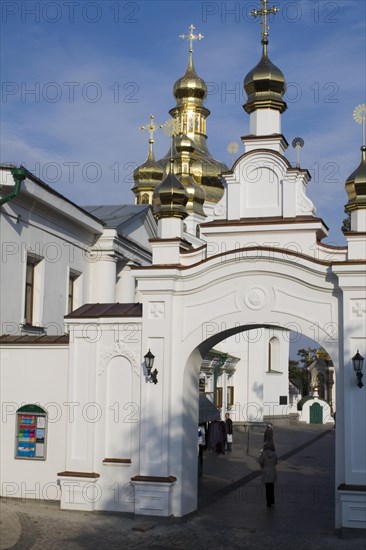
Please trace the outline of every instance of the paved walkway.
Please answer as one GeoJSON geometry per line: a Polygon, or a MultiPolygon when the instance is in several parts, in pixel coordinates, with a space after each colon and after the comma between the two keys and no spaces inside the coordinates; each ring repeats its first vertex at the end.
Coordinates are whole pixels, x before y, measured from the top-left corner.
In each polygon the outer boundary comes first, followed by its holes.
{"type": "Polygon", "coordinates": [[[199,483],[199,511],[187,518],[168,520],[133,518],[119,514],[60,511],[58,503],[41,501],[35,502],[9,499],[1,504],[1,550],[42,550],[64,549],[68,550],[104,548],[138,550],[185,550],[198,548],[202,550],[221,550],[225,547],[241,550],[261,549],[266,550],[304,550],[363,550],[366,545],[366,540],[361,538],[348,540],[338,538],[334,531],[334,430],[321,426],[291,426],[275,427],[276,450],[280,458],[276,488],[276,506],[270,509],[266,508],[263,488],[260,481],[257,458],[263,439],[263,430],[250,432],[248,445],[248,434],[242,429],[236,429],[232,453],[218,456],[207,452],[204,458],[204,474],[199,483]]]}

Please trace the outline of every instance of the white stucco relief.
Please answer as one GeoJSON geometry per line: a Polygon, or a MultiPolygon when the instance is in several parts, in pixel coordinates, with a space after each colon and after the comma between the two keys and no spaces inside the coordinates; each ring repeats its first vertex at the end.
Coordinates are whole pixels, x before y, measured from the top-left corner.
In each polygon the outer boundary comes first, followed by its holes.
{"type": "Polygon", "coordinates": [[[365,319],[366,317],[366,299],[352,299],[350,300],[351,312],[351,318],[354,319],[365,319]]]}
{"type": "Polygon", "coordinates": [[[216,206],[214,209],[214,215],[221,218],[222,217],[223,219],[226,215],[226,204],[224,203],[224,199],[222,199],[216,206]]]}
{"type": "Polygon", "coordinates": [[[250,309],[255,310],[263,309],[267,302],[267,298],[266,293],[263,289],[258,287],[254,287],[247,293],[244,299],[245,303],[250,309]]]}
{"type": "Polygon", "coordinates": [[[163,319],[165,316],[165,303],[163,302],[149,302],[148,307],[148,318],[151,319],[163,319]]]}
{"type": "Polygon", "coordinates": [[[300,214],[305,215],[303,214],[315,215],[316,213],[316,209],[311,200],[306,196],[304,191],[302,187],[298,187],[297,193],[296,196],[296,214],[300,214]]]}
{"type": "Polygon", "coordinates": [[[108,347],[103,347],[100,351],[98,361],[98,374],[99,376],[103,375],[105,371],[107,366],[112,358],[119,356],[121,356],[129,360],[133,368],[135,374],[140,378],[139,352],[135,352],[131,351],[131,346],[121,342],[116,342],[114,346],[108,347]]]}

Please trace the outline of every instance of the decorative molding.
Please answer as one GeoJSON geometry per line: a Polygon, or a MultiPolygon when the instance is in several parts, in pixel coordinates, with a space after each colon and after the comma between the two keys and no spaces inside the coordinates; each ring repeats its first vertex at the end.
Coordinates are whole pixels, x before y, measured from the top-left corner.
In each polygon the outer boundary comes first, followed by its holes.
{"type": "Polygon", "coordinates": [[[139,354],[131,350],[131,348],[124,343],[120,342],[116,342],[114,346],[107,348],[102,348],[99,354],[98,369],[98,376],[102,375],[105,371],[105,370],[111,359],[115,357],[120,356],[124,357],[129,360],[131,364],[136,375],[140,378],[140,371],[139,354]]]}
{"type": "Polygon", "coordinates": [[[163,319],[165,316],[165,302],[161,301],[162,302],[149,302],[148,305],[148,318],[151,319],[163,319]]]}
{"type": "Polygon", "coordinates": [[[106,458],[102,460],[104,464],[131,464],[131,459],[129,458],[106,458]]]}
{"type": "Polygon", "coordinates": [[[223,202],[219,202],[214,209],[214,215],[219,217],[223,217],[226,216],[226,206],[223,202]]]}
{"type": "Polygon", "coordinates": [[[174,483],[178,479],[174,476],[161,477],[159,476],[151,476],[137,475],[133,477],[132,476],[131,481],[136,482],[144,482],[163,483],[174,483]]]}
{"type": "Polygon", "coordinates": [[[69,477],[91,478],[95,479],[100,477],[100,474],[93,472],[86,472],[65,471],[57,473],[57,476],[64,477],[62,476],[69,477]]]}
{"type": "Polygon", "coordinates": [[[261,309],[266,305],[267,301],[266,293],[263,289],[258,287],[254,287],[249,291],[244,299],[246,306],[253,310],[257,310],[261,309]]]}
{"type": "Polygon", "coordinates": [[[366,317],[366,299],[352,299],[350,300],[351,310],[351,316],[350,314],[351,319],[365,319],[366,317]]]}
{"type": "Polygon", "coordinates": [[[303,191],[302,187],[301,187],[297,189],[296,200],[296,213],[297,215],[306,213],[307,214],[316,214],[316,210],[311,200],[307,197],[303,191]]]}

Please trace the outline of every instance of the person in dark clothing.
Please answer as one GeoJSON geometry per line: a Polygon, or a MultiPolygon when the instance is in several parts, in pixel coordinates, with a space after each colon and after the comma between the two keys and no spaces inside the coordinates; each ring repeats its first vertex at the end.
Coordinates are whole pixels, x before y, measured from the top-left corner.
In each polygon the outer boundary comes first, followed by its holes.
{"type": "Polygon", "coordinates": [[[206,443],[206,435],[205,428],[203,424],[198,425],[198,477],[202,477],[203,473],[203,453],[206,443]]]}
{"type": "Polygon", "coordinates": [[[266,500],[268,509],[275,504],[274,491],[274,484],[277,480],[277,472],[276,467],[278,460],[274,447],[273,443],[266,442],[263,447],[258,460],[262,470],[262,481],[264,482],[266,490],[266,500]]]}
{"type": "Polygon", "coordinates": [[[226,433],[226,449],[228,452],[232,452],[233,429],[233,424],[229,413],[225,413],[226,433]]]}
{"type": "Polygon", "coordinates": [[[264,433],[264,443],[270,443],[274,445],[274,440],[273,427],[271,423],[267,424],[267,427],[264,433]]]}

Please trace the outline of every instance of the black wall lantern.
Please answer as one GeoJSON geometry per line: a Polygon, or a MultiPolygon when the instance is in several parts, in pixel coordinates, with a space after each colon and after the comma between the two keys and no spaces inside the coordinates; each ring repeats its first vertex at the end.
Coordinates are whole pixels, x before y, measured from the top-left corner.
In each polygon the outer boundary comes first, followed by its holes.
{"type": "Polygon", "coordinates": [[[364,359],[360,354],[358,349],[357,352],[353,358],[352,359],[353,367],[356,374],[357,380],[357,386],[362,389],[363,385],[362,381],[363,375],[362,371],[364,359]]]}
{"type": "Polygon", "coordinates": [[[146,381],[153,382],[155,385],[158,382],[157,377],[158,372],[157,369],[152,370],[155,358],[155,356],[151,353],[150,349],[144,357],[146,370],[147,372],[146,381]]]}

